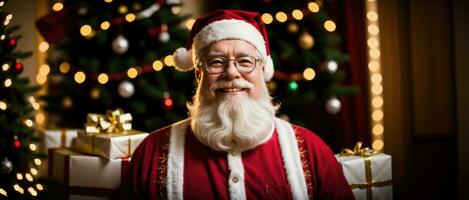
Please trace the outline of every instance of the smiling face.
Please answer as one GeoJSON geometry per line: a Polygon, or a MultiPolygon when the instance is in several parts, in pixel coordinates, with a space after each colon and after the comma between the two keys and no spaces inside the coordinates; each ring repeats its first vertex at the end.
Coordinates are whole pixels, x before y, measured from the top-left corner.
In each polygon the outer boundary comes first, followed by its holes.
{"type": "Polygon", "coordinates": [[[245,96],[255,99],[259,99],[267,90],[263,77],[264,63],[260,60],[255,62],[256,66],[252,72],[239,72],[235,65],[234,60],[228,61],[224,67],[224,70],[220,73],[214,74],[210,74],[205,67],[206,61],[215,57],[219,57],[229,59],[233,59],[247,56],[256,58],[260,58],[259,54],[256,48],[247,41],[230,39],[216,42],[208,46],[201,60],[205,62],[197,72],[200,77],[201,75],[200,85],[199,86],[200,92],[205,93],[207,100],[216,100],[218,101],[228,96],[237,97],[245,96]]]}
{"type": "Polygon", "coordinates": [[[256,61],[255,69],[249,67],[252,62],[241,58],[245,56],[251,56],[256,58],[260,58],[258,52],[251,44],[241,40],[223,40],[212,44],[200,52],[202,64],[197,69],[196,74],[199,84],[196,92],[193,98],[193,102],[188,104],[189,114],[191,118],[191,128],[197,138],[203,143],[215,150],[231,152],[241,152],[255,147],[265,142],[271,137],[273,128],[273,121],[277,107],[272,104],[263,76],[264,63],[256,61]],[[238,67],[243,72],[239,72],[235,66],[233,59],[237,59],[238,67]],[[209,70],[207,66],[213,66],[209,70]],[[210,61],[208,65],[206,60],[210,61]]]}

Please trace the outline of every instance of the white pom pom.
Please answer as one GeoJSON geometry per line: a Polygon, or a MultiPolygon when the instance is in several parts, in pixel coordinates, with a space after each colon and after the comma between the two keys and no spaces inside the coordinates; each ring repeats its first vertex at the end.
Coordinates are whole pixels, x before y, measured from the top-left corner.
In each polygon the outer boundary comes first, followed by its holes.
{"type": "Polygon", "coordinates": [[[274,72],[274,69],[273,62],[270,56],[268,56],[266,60],[265,66],[264,69],[264,81],[266,82],[270,81],[273,76],[274,72]]]}
{"type": "Polygon", "coordinates": [[[185,48],[181,47],[182,48],[178,48],[173,54],[175,67],[178,71],[183,71],[183,72],[192,70],[194,68],[192,60],[192,53],[185,48]]]}

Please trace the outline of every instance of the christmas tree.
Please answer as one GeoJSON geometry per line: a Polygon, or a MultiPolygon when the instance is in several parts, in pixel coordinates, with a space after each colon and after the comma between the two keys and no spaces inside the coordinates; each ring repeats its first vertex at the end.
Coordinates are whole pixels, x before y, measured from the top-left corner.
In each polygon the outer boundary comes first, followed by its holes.
{"type": "Polygon", "coordinates": [[[111,109],[121,108],[133,116],[133,127],[147,132],[187,117],[186,103],[192,96],[194,84],[193,74],[178,72],[171,67],[173,62],[171,55],[176,48],[184,45],[187,37],[188,29],[183,25],[188,16],[180,16],[181,3],[176,0],[169,1],[139,0],[84,0],[78,1],[66,0],[61,3],[54,4],[52,12],[37,21],[38,29],[50,45],[47,61],[50,71],[47,82],[47,95],[43,98],[47,104],[44,109],[52,114],[49,122],[60,127],[83,127],[88,113],[103,113],[111,109]]]}
{"type": "Polygon", "coordinates": [[[21,27],[17,26],[8,26],[13,17],[13,15],[3,10],[5,1],[1,0],[0,5],[0,63],[1,67],[0,78],[0,168],[0,199],[34,199],[42,196],[41,192],[45,187],[41,184],[42,180],[38,178],[38,169],[41,161],[37,145],[37,134],[34,128],[34,110],[39,109],[39,105],[33,96],[37,88],[30,85],[28,79],[19,76],[24,67],[20,59],[30,56],[31,52],[23,52],[15,50],[17,42],[21,37],[14,33],[21,27]]]}
{"type": "Polygon", "coordinates": [[[324,9],[322,1],[294,1],[272,0],[257,0],[253,1],[243,0],[219,0],[213,8],[236,9],[255,11],[262,14],[262,18],[267,27],[269,37],[271,54],[274,62],[275,72],[273,80],[268,83],[269,90],[274,98],[281,103],[280,115],[284,114],[293,122],[305,126],[305,120],[310,114],[306,106],[312,102],[318,102],[330,114],[337,114],[341,108],[339,97],[353,94],[359,91],[356,87],[340,85],[345,76],[344,70],[338,70],[340,66],[348,61],[348,56],[340,51],[339,45],[341,40],[340,36],[335,33],[336,25],[324,9]]]}

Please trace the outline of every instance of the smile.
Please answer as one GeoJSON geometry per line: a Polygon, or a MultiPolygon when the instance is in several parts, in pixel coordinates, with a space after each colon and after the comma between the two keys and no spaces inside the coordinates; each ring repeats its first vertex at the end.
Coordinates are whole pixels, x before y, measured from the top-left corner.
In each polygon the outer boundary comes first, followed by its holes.
{"type": "Polygon", "coordinates": [[[246,90],[246,88],[220,88],[215,90],[218,92],[225,92],[223,93],[228,92],[238,92],[246,90]]]}

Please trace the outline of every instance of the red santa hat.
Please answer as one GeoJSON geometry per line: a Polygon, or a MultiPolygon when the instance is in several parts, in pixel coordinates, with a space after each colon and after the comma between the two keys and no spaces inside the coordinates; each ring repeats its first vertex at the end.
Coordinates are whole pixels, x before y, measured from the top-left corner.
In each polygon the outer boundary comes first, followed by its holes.
{"type": "Polygon", "coordinates": [[[214,42],[226,39],[240,39],[248,42],[258,49],[265,63],[264,76],[264,80],[268,81],[272,78],[274,71],[273,63],[270,54],[269,44],[266,29],[259,13],[239,10],[217,10],[208,14],[198,18],[193,25],[185,48],[179,48],[173,53],[176,69],[182,71],[188,71],[193,69],[195,64],[195,59],[199,51],[214,42]]]}

